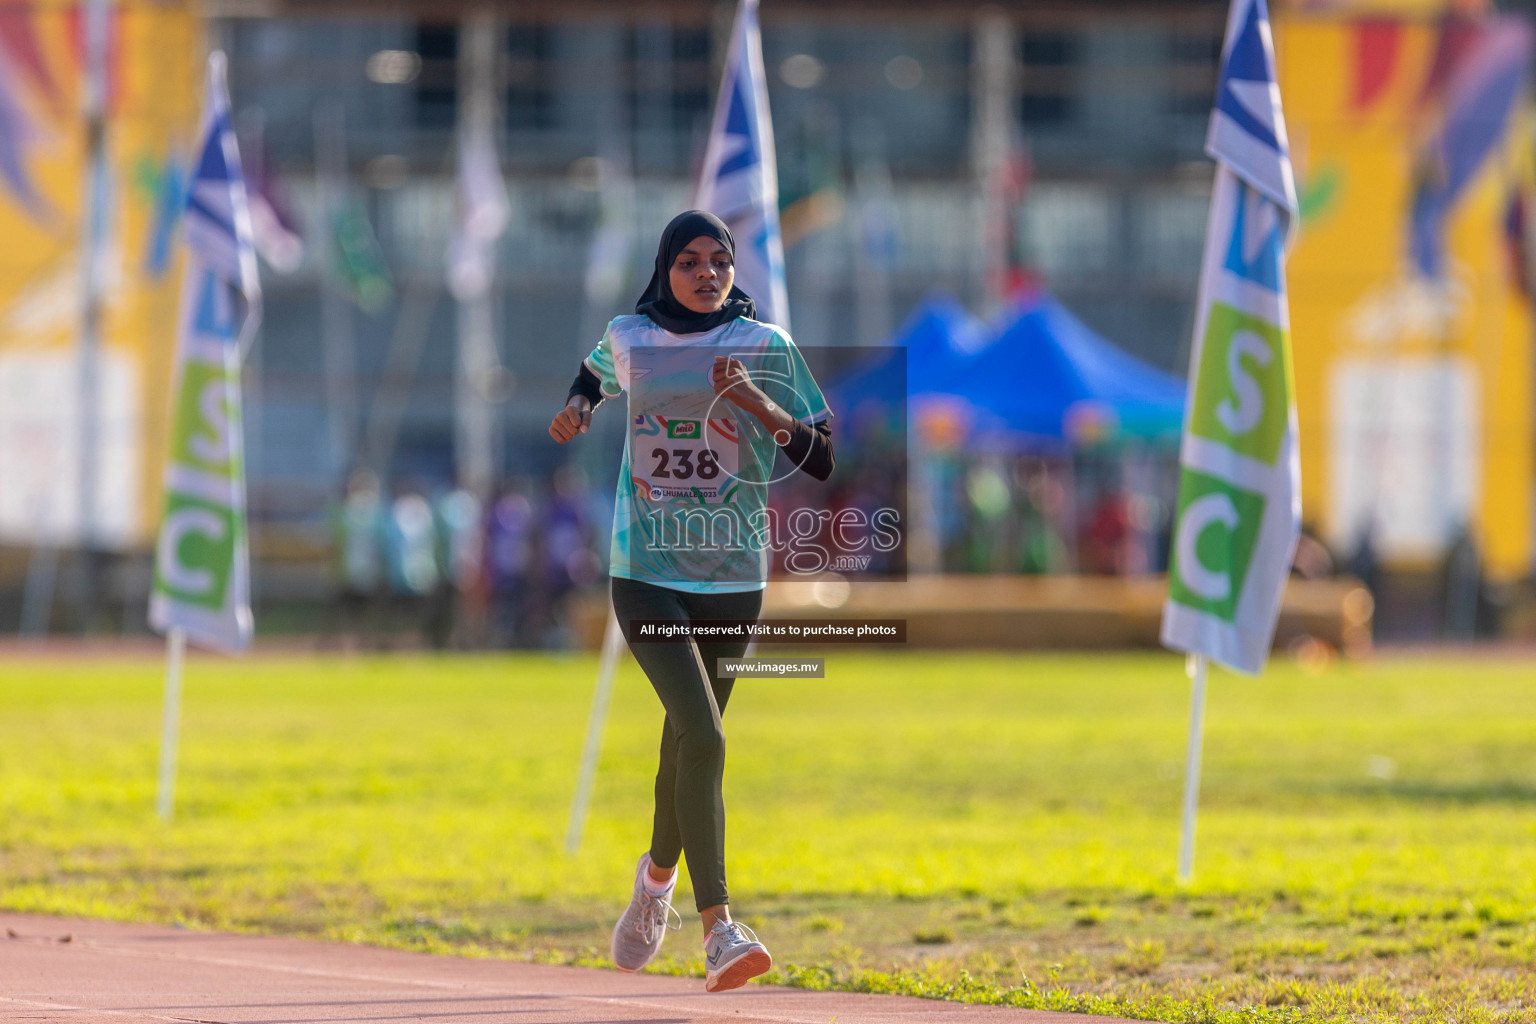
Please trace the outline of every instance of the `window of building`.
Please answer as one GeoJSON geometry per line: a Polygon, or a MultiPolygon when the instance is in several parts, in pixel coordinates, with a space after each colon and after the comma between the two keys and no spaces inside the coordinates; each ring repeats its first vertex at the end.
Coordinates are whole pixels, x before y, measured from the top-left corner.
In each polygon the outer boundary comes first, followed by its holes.
{"type": "Polygon", "coordinates": [[[1075,113],[1074,99],[1078,67],[1083,61],[1081,39],[1076,33],[1054,30],[1026,30],[1022,34],[1019,50],[1021,69],[1020,117],[1026,127],[1034,129],[1060,127],[1071,121],[1075,113]]]}
{"type": "Polygon", "coordinates": [[[420,69],[414,81],[417,123],[424,128],[452,128],[457,118],[457,73],[458,27],[455,22],[418,23],[415,40],[415,51],[420,57],[420,69]]]}
{"type": "Polygon", "coordinates": [[[718,83],[712,81],[711,50],[711,36],[707,25],[674,25],[672,43],[674,63],[674,85],[672,99],[674,122],[683,132],[691,132],[692,126],[701,118],[708,118],[713,108],[714,94],[718,83]]]}
{"type": "Polygon", "coordinates": [[[555,52],[553,26],[545,23],[523,23],[508,27],[506,52],[508,85],[505,97],[505,114],[508,127],[520,129],[550,129],[557,126],[557,99],[553,88],[555,52]]]}
{"type": "Polygon", "coordinates": [[[1209,114],[1219,71],[1222,43],[1220,31],[1214,30],[1200,33],[1183,31],[1170,34],[1168,46],[1170,83],[1169,94],[1169,112],[1176,116],[1204,117],[1209,114]]]}

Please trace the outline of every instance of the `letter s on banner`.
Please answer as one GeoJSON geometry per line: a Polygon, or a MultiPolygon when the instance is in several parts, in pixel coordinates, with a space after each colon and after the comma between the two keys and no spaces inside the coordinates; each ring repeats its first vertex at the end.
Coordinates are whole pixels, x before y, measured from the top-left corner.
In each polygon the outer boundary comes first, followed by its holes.
{"type": "Polygon", "coordinates": [[[1223,399],[1215,413],[1222,426],[1234,436],[1245,435],[1263,422],[1265,408],[1263,392],[1259,383],[1242,365],[1243,356],[1251,357],[1261,368],[1267,368],[1274,359],[1274,353],[1267,341],[1253,330],[1238,330],[1232,338],[1227,353],[1227,366],[1230,383],[1238,398],[1236,405],[1229,399],[1223,399]]]}
{"type": "Polygon", "coordinates": [[[207,381],[198,397],[198,405],[208,437],[201,433],[195,434],[189,441],[189,447],[198,458],[212,465],[228,465],[232,452],[230,441],[230,418],[227,404],[228,378],[222,374],[207,381]]]}

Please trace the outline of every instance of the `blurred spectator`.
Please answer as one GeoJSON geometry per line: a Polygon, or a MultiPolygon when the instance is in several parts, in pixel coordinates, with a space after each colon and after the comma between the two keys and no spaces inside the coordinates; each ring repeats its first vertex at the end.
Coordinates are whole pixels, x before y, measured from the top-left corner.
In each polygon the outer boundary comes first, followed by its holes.
{"type": "Polygon", "coordinates": [[[1354,549],[1347,560],[1350,573],[1360,579],[1372,596],[1380,601],[1382,576],[1375,543],[1376,535],[1374,524],[1367,524],[1361,530],[1354,549]]]}
{"type": "Polygon", "coordinates": [[[1322,579],[1334,575],[1337,570],[1335,558],[1329,549],[1317,536],[1310,524],[1303,523],[1292,565],[1292,573],[1304,579],[1322,579]]]}
{"type": "Polygon", "coordinates": [[[1086,574],[1125,575],[1129,568],[1129,543],[1132,527],[1129,506],[1124,492],[1118,487],[1109,487],[1102,492],[1081,535],[1081,565],[1086,574]]]}
{"type": "Polygon", "coordinates": [[[323,646],[331,635],[361,643],[376,641],[383,575],[383,554],[385,518],[378,477],[369,470],[357,470],[349,476],[345,497],[333,508],[331,516],[334,550],[335,587],[332,598],[321,618],[318,641],[323,646]]]}
{"type": "Polygon", "coordinates": [[[485,563],[490,586],[491,628],[493,642],[500,646],[528,646],[531,641],[530,631],[533,594],[536,585],[534,555],[535,512],[523,485],[516,481],[506,484],[491,510],[486,529],[485,546],[485,563]]]}
{"type": "Polygon", "coordinates": [[[566,465],[555,471],[553,489],[543,509],[540,550],[542,569],[542,621],[538,629],[540,646],[567,646],[570,640],[567,630],[567,600],[573,589],[592,584],[598,577],[597,559],[593,549],[593,534],[586,517],[587,489],[585,474],[575,465],[566,465]]]}
{"type": "Polygon", "coordinates": [[[967,494],[965,467],[961,459],[935,456],[920,477],[920,499],[925,513],[932,517],[928,527],[933,531],[933,540],[938,546],[939,562],[935,568],[964,570],[967,550],[969,501],[967,494]]]}
{"type": "Polygon", "coordinates": [[[972,467],[966,477],[965,491],[969,512],[963,568],[967,572],[984,573],[1004,570],[1000,563],[1002,554],[1007,548],[1005,532],[1011,505],[1011,496],[1008,483],[994,465],[978,465],[972,467]]]}
{"type": "Polygon", "coordinates": [[[867,473],[850,473],[850,478],[832,489],[826,505],[832,514],[826,521],[829,525],[824,540],[828,551],[835,556],[868,556],[869,562],[860,575],[881,576],[891,575],[895,570],[893,563],[894,551],[882,551],[879,546],[867,539],[868,531],[860,530],[853,533],[859,544],[857,548],[849,549],[840,544],[840,534],[830,528],[830,524],[838,521],[837,517],[845,510],[851,510],[858,513],[857,523],[873,523],[884,504],[879,495],[880,482],[867,473]]]}
{"type": "Polygon", "coordinates": [[[443,583],[438,590],[439,613],[443,620],[439,628],[445,640],[455,639],[460,647],[478,647],[484,644],[486,627],[487,590],[484,585],[483,558],[483,521],[482,502],[471,492],[461,486],[443,493],[434,507],[439,571],[443,583]]]}
{"type": "Polygon", "coordinates": [[[1044,574],[1065,572],[1068,565],[1068,556],[1059,525],[1065,513],[1065,491],[1044,459],[1024,458],[1017,463],[1015,470],[1021,525],[1020,548],[1018,570],[1030,574],[1044,574]]]}
{"type": "Polygon", "coordinates": [[[445,642],[431,616],[433,596],[441,581],[438,569],[435,525],[431,504],[417,489],[403,485],[391,506],[386,531],[385,558],[390,595],[390,636],[397,637],[414,627],[428,644],[439,646],[445,642]]]}
{"type": "Polygon", "coordinates": [[[593,582],[599,582],[606,578],[609,561],[609,548],[615,511],[615,490],[612,486],[587,487],[583,512],[591,535],[597,575],[593,582]]]}
{"type": "Polygon", "coordinates": [[[1469,525],[1462,522],[1455,530],[1440,572],[1440,586],[1444,610],[1442,634],[1447,640],[1468,641],[1477,638],[1479,623],[1489,617],[1482,612],[1485,602],[1480,552],[1469,525]]]}

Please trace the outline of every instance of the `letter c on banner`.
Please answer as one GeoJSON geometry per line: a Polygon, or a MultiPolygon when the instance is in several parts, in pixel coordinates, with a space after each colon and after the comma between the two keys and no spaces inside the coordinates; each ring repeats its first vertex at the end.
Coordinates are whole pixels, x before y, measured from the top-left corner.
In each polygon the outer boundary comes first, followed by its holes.
{"type": "Polygon", "coordinates": [[[214,574],[207,568],[187,566],[180,561],[179,550],[183,539],[190,534],[198,534],[208,538],[215,544],[223,543],[226,532],[224,519],[209,510],[193,507],[184,507],[168,514],[165,521],[163,542],[160,546],[157,559],[158,574],[169,588],[191,594],[208,593],[215,584],[214,574]]]}
{"type": "Polygon", "coordinates": [[[1248,356],[1262,368],[1267,368],[1273,360],[1274,354],[1269,344],[1258,334],[1250,330],[1239,330],[1233,335],[1227,353],[1227,365],[1229,380],[1238,400],[1235,404],[1229,399],[1224,399],[1216,409],[1217,419],[1228,432],[1235,436],[1244,434],[1259,426],[1264,416],[1264,395],[1258,383],[1242,364],[1242,356],[1248,356]]]}
{"type": "Polygon", "coordinates": [[[1177,568],[1181,580],[1192,593],[1206,601],[1224,601],[1231,595],[1230,566],[1212,570],[1200,561],[1197,548],[1200,537],[1212,525],[1219,522],[1230,532],[1240,523],[1240,516],[1230,497],[1222,493],[1212,493],[1200,497],[1187,506],[1180,520],[1176,545],[1177,568]]]}

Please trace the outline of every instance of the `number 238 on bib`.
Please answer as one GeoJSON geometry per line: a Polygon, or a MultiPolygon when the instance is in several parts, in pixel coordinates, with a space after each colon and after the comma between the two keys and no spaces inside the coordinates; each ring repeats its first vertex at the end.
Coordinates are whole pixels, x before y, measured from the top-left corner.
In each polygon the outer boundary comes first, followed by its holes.
{"type": "Polygon", "coordinates": [[[639,491],[652,501],[677,501],[714,504],[728,502],[739,484],[738,471],[739,432],[735,420],[726,418],[690,419],[644,415],[634,417],[632,424],[632,472],[639,491]]]}

